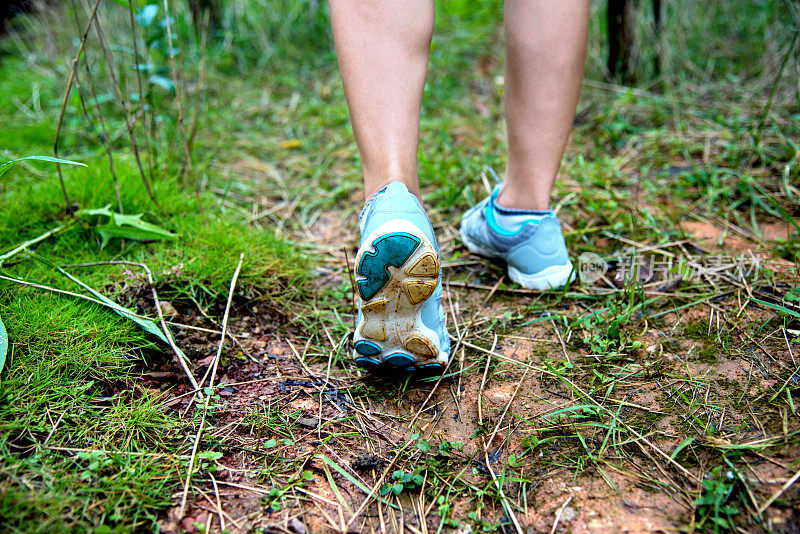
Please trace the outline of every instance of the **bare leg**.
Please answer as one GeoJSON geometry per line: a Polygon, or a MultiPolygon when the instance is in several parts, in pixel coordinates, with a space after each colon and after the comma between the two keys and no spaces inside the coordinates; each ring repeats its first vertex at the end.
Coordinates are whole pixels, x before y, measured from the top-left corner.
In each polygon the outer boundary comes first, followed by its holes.
{"type": "Polygon", "coordinates": [[[420,111],[434,21],[433,0],[330,0],[329,4],[335,45],[356,141],[361,157],[365,183],[365,200],[369,198],[383,186],[394,180],[403,181],[413,193],[419,196],[417,169],[420,111]]]}
{"type": "Polygon", "coordinates": [[[581,87],[586,54],[589,7],[589,0],[505,0],[506,63],[505,76],[505,104],[508,140],[508,158],[504,185],[498,197],[498,204],[508,208],[542,210],[549,209],[551,192],[571,128],[581,87]]]}

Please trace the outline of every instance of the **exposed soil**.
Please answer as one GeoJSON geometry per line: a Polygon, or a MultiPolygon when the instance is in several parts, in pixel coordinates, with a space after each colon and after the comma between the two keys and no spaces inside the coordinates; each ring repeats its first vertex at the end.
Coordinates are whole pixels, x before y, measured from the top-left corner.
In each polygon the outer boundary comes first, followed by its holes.
{"type": "MultiPolygon", "coordinates": [[[[329,353],[313,354],[305,343],[309,335],[283,318],[239,307],[227,327],[237,342],[226,342],[217,376],[218,396],[213,398],[199,450],[222,453],[215,461],[203,460],[193,476],[186,512],[179,518],[181,493],[161,523],[164,532],[195,532],[203,528],[220,529],[220,507],[229,532],[307,532],[469,532],[455,523],[441,523],[440,506],[450,504],[449,518],[461,524],[512,533],[516,528],[502,501],[513,503],[514,516],[524,532],[600,532],[675,532],[701,518],[693,500],[714,466],[723,465],[722,452],[746,444],[735,460],[739,473],[735,488],[747,507],[763,504],[796,472],[797,446],[782,442],[800,427],[796,416],[768,400],[778,386],[794,394],[799,384],[793,373],[800,346],[779,333],[770,310],[742,304],[742,289],[727,284],[720,297],[643,322],[641,314],[621,327],[640,343],[613,356],[596,356],[590,343],[548,320],[503,320],[523,309],[536,296],[498,286],[499,267],[485,260],[465,254],[460,267],[445,263],[445,302],[452,334],[467,343],[455,342],[451,367],[442,382],[398,382],[360,376],[348,361],[328,367],[329,353]],[[423,474],[423,486],[385,497],[394,508],[365,497],[388,467],[423,474]],[[462,450],[437,448],[445,442],[463,442],[462,450]],[[415,431],[430,444],[429,451],[416,446],[415,431]],[[601,408],[594,407],[580,391],[588,392],[601,408]],[[505,476],[500,497],[495,478],[505,476]],[[682,453],[686,437],[694,438],[682,453]]],[[[200,419],[189,388],[175,359],[149,363],[142,376],[142,387],[165,394],[164,409],[187,420],[190,444],[200,419]]],[[[345,255],[355,258],[354,233],[320,233],[335,226],[355,227],[354,219],[326,213],[304,233],[326,245],[328,260],[319,284],[334,288],[344,279],[345,255]]],[[[747,531],[797,532],[800,490],[793,486],[761,514],[762,524],[740,524],[747,531]]],[[[199,330],[177,329],[177,340],[193,361],[198,378],[211,366],[221,336],[199,330]]],[[[725,237],[708,225],[689,223],[683,228],[697,237],[696,245],[714,253],[753,250],[752,244],[725,237]]],[[[216,331],[220,328],[194,309],[177,309],[176,322],[216,331]]],[[[445,259],[457,247],[452,226],[442,229],[445,259]]],[[[552,310],[571,316],[581,316],[581,307],[571,303],[552,310]]]]}

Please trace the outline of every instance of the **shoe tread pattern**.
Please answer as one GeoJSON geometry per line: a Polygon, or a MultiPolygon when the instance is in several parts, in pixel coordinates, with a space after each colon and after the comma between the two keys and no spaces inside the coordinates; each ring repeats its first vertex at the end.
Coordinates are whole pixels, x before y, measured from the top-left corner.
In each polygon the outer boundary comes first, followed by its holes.
{"type": "Polygon", "coordinates": [[[365,278],[358,281],[358,290],[361,297],[365,301],[370,299],[378,293],[390,280],[389,265],[398,268],[402,266],[419,246],[421,241],[415,236],[405,233],[398,232],[386,235],[375,240],[372,245],[375,251],[366,252],[359,263],[357,273],[365,278]]]}
{"type": "Polygon", "coordinates": [[[370,249],[365,250],[356,261],[357,286],[361,302],[360,308],[362,316],[357,332],[355,347],[356,364],[365,369],[372,372],[405,370],[425,373],[441,371],[444,367],[443,363],[436,360],[438,353],[436,343],[420,329],[421,322],[420,311],[422,304],[433,295],[436,289],[440,272],[440,262],[432,244],[406,232],[390,232],[373,240],[370,249]]]}

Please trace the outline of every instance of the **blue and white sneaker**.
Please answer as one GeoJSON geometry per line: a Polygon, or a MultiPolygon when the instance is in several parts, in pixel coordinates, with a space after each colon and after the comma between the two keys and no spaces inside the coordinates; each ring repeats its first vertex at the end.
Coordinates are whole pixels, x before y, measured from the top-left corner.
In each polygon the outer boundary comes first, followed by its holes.
{"type": "Polygon", "coordinates": [[[515,282],[526,288],[542,291],[560,287],[572,281],[575,275],[557,217],[552,211],[529,211],[505,209],[496,205],[496,199],[502,185],[497,185],[491,195],[480,202],[463,215],[460,227],[462,241],[471,252],[489,257],[501,258],[507,263],[509,277],[515,282]]]}
{"type": "Polygon", "coordinates": [[[446,327],[442,299],[439,252],[432,226],[422,205],[402,182],[394,181],[372,197],[362,211],[359,222],[362,239],[355,261],[356,284],[359,297],[358,319],[354,337],[355,360],[357,365],[371,371],[401,369],[434,373],[443,371],[449,359],[450,341],[446,327]]]}

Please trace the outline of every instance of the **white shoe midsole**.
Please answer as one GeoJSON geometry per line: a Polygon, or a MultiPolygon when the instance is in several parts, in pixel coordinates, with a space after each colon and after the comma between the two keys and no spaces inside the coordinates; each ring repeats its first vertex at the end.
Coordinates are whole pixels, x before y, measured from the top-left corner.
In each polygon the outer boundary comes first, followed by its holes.
{"type": "Polygon", "coordinates": [[[564,265],[557,265],[548,267],[534,274],[525,274],[511,266],[508,267],[509,277],[515,282],[528,289],[541,290],[545,290],[554,289],[566,285],[574,278],[573,271],[573,265],[569,262],[564,265]]]}
{"type": "MultiPolygon", "coordinates": [[[[550,266],[536,273],[528,274],[522,272],[508,264],[508,273],[510,278],[515,282],[528,289],[541,290],[543,291],[560,287],[574,280],[573,267],[572,263],[568,261],[566,264],[550,266]]],[[[460,232],[462,240],[470,252],[482,255],[488,257],[500,257],[497,253],[485,248],[473,241],[464,233],[464,232],[460,232]]]]}

